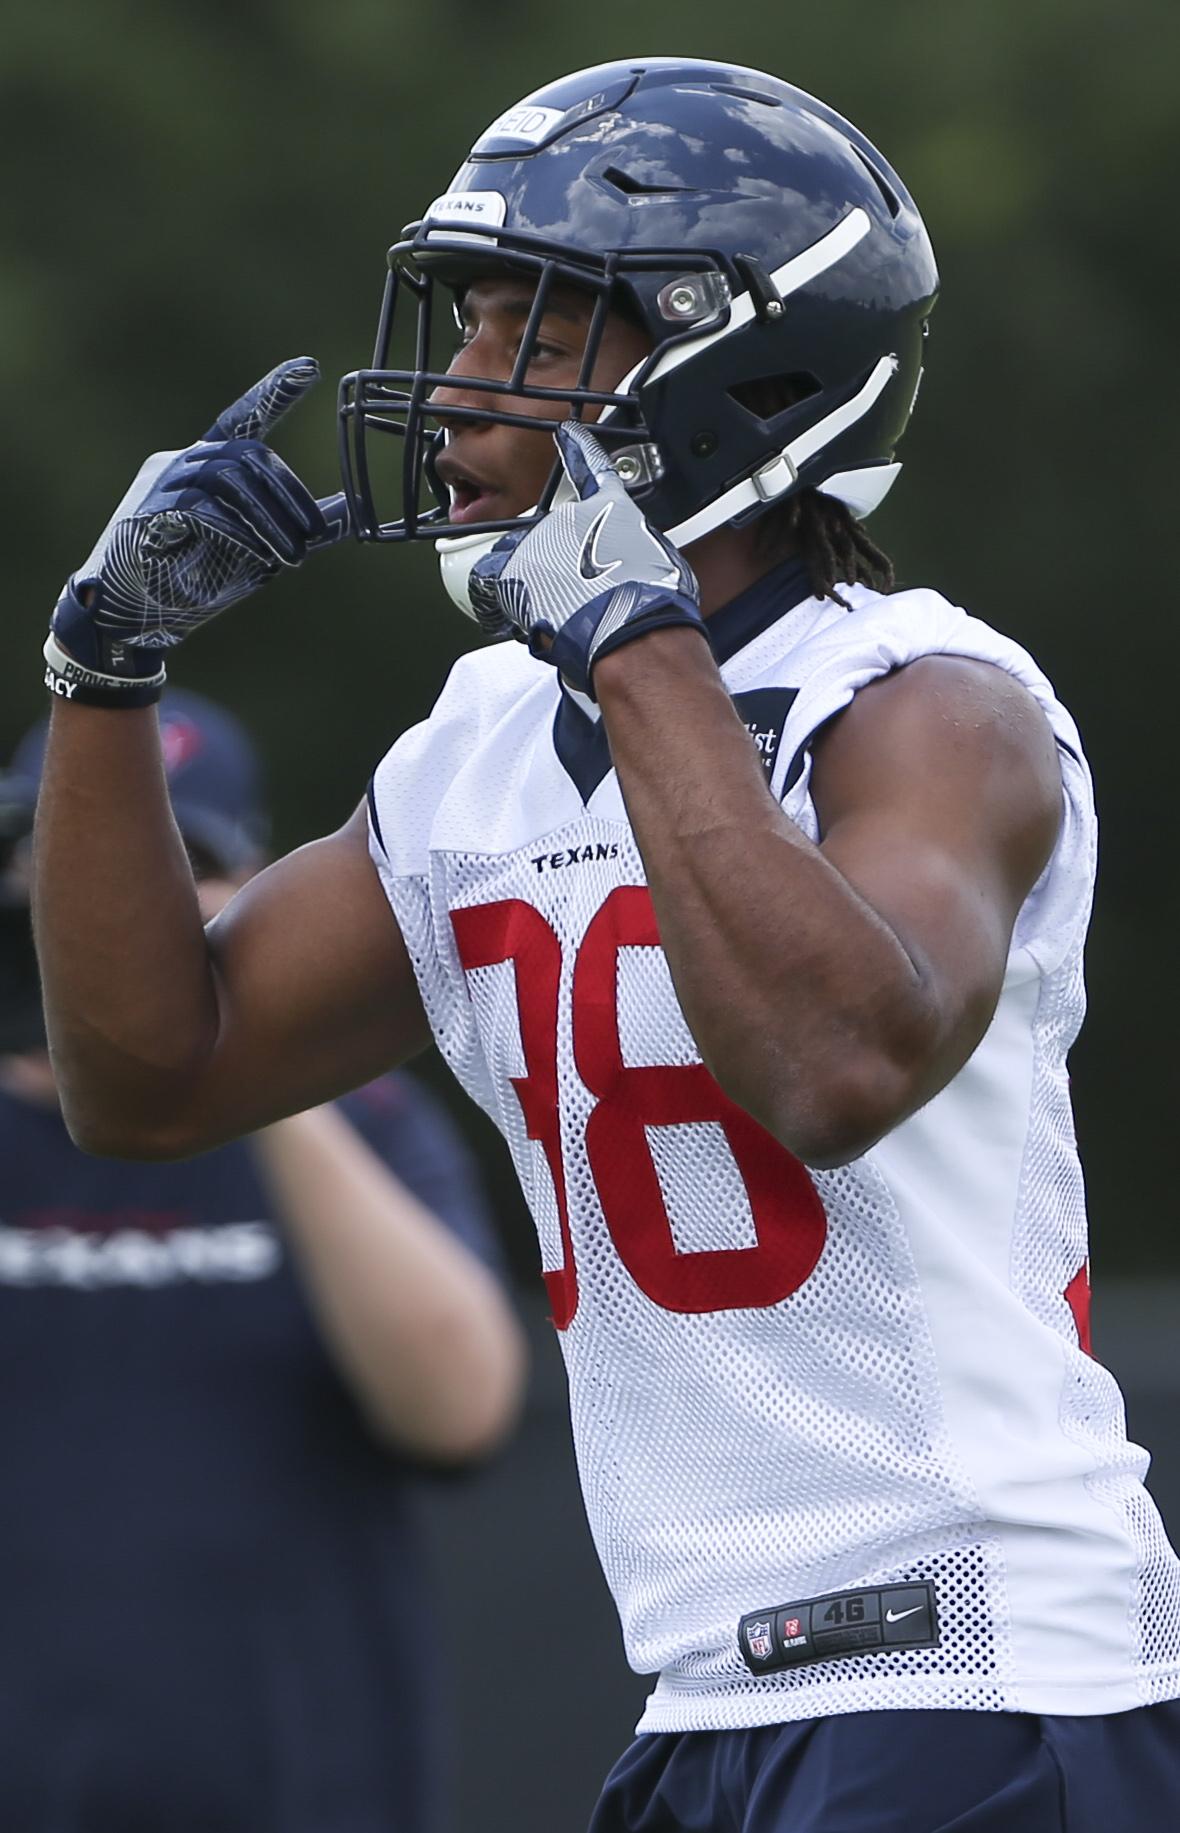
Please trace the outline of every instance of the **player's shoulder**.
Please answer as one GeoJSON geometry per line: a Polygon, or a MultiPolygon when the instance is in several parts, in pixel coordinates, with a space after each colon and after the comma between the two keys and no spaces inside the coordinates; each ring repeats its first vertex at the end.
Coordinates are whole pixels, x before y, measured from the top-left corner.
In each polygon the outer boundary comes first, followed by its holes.
{"type": "Polygon", "coordinates": [[[525,702],[552,701],[556,692],[555,670],[532,656],[524,645],[510,639],[465,654],[454,662],[446,682],[425,724],[435,730],[457,725],[472,731],[486,731],[494,727],[505,714],[525,702]]]}
{"type": "Polygon", "coordinates": [[[823,827],[829,828],[835,812],[884,808],[931,809],[942,801],[970,805],[998,834],[1031,836],[1031,851],[1043,864],[1050,854],[1061,814],[1062,781],[1058,747],[1045,707],[1013,673],[989,660],[937,651],[868,683],[815,738],[812,789],[823,827]]]}
{"type": "Polygon", "coordinates": [[[740,706],[754,701],[778,708],[781,724],[778,760],[771,777],[771,788],[795,818],[808,794],[807,758],[815,738],[871,684],[910,672],[915,691],[925,692],[940,670],[926,665],[934,658],[943,658],[942,674],[957,675],[961,666],[985,663],[1008,679],[996,679],[995,697],[999,714],[1023,693],[1035,699],[1060,746],[1076,760],[1083,778],[1088,776],[1077,728],[1041,668],[1019,643],[932,588],[917,586],[885,593],[862,585],[842,584],[839,599],[811,597],[785,612],[723,667],[724,680],[740,706]]]}
{"type": "Polygon", "coordinates": [[[1042,693],[1049,688],[1045,675],[1025,649],[1011,637],[930,587],[912,587],[885,593],[859,584],[839,588],[846,607],[825,618],[800,645],[798,661],[808,673],[830,667],[870,670],[873,675],[895,672],[934,655],[992,664],[1042,693]]]}
{"type": "Polygon", "coordinates": [[[509,714],[519,715],[522,706],[531,708],[534,702],[553,703],[557,685],[555,672],[537,660],[519,643],[505,642],[463,655],[454,663],[442,691],[427,718],[401,735],[387,754],[377,772],[378,785],[390,772],[400,774],[429,758],[432,768],[438,768],[447,754],[466,755],[509,714]]]}
{"type": "MultiPolygon", "coordinates": [[[[764,648],[757,661],[766,676],[798,690],[797,716],[821,723],[872,682],[911,670],[915,690],[936,679],[940,670],[914,667],[936,657],[946,660],[942,675],[969,674],[971,664],[987,663],[1032,696],[1061,728],[1061,735],[1076,744],[1076,732],[1042,669],[1020,643],[929,587],[916,587],[885,593],[858,584],[840,587],[841,602],[814,599],[784,620],[776,641],[764,648]]],[[[1012,693],[1005,683],[997,681],[996,694],[1002,700],[1012,693]]]]}
{"type": "Polygon", "coordinates": [[[730,690],[775,685],[800,687],[809,676],[830,667],[843,668],[858,652],[880,650],[890,666],[898,665],[896,658],[924,653],[942,646],[967,615],[934,590],[921,588],[885,594],[863,585],[840,585],[839,596],[810,596],[787,607],[721,665],[730,690]]]}
{"type": "Polygon", "coordinates": [[[522,686],[546,678],[550,672],[530,654],[525,644],[517,640],[503,639],[464,653],[453,664],[441,699],[453,694],[493,696],[503,692],[518,692],[522,686]]]}
{"type": "Polygon", "coordinates": [[[470,810],[485,808],[496,786],[506,783],[540,731],[551,727],[560,693],[556,670],[532,657],[522,645],[509,641],[466,654],[456,662],[428,718],[400,736],[377,767],[370,788],[371,833],[377,835],[387,865],[405,871],[428,854],[437,813],[460,783],[470,810]]]}
{"type": "MultiPolygon", "coordinates": [[[[808,668],[820,667],[829,659],[878,654],[888,668],[896,668],[922,656],[958,647],[977,620],[934,588],[916,587],[885,593],[863,585],[843,585],[839,588],[842,604],[831,600],[818,601],[826,612],[800,644],[800,661],[808,668]]],[[[987,644],[999,634],[981,624],[976,635],[987,644]]]]}

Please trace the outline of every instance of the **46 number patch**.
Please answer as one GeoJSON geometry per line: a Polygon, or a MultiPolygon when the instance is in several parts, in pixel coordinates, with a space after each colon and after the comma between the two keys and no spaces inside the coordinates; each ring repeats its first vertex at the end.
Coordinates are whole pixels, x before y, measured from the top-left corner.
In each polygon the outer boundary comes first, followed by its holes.
{"type": "Polygon", "coordinates": [[[738,1642],[745,1664],[757,1675],[853,1655],[937,1646],[939,1634],[934,1585],[927,1581],[838,1593],[748,1613],[738,1624],[738,1642]]]}

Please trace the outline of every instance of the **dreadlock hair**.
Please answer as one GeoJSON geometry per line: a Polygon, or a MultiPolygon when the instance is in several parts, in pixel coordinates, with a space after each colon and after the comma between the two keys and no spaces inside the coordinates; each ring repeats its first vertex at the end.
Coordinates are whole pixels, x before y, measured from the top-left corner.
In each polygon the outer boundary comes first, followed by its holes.
{"type": "Polygon", "coordinates": [[[893,565],[845,503],[808,487],[768,510],[756,525],[758,554],[771,561],[797,552],[807,566],[816,598],[830,597],[846,609],[852,609],[838,589],[838,584],[864,584],[884,593],[892,590],[895,582],[893,565]]]}
{"type": "MultiPolygon", "coordinates": [[[[766,511],[757,523],[757,553],[771,562],[798,553],[809,570],[815,596],[829,597],[850,610],[837,588],[839,584],[864,584],[883,592],[892,590],[895,582],[892,561],[874,542],[846,504],[808,487],[766,511]]],[[[738,403],[766,423],[821,389],[818,379],[801,372],[759,378],[736,385],[729,391],[738,403]]]]}

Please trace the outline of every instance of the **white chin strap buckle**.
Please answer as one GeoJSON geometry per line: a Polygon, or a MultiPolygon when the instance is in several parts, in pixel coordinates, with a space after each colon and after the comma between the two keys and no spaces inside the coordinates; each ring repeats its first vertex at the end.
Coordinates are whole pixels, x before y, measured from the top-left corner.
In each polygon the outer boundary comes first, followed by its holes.
{"type": "Polygon", "coordinates": [[[751,480],[756,494],[763,502],[773,502],[789,490],[796,480],[799,471],[785,450],[772,461],[754,473],[751,480]]]}

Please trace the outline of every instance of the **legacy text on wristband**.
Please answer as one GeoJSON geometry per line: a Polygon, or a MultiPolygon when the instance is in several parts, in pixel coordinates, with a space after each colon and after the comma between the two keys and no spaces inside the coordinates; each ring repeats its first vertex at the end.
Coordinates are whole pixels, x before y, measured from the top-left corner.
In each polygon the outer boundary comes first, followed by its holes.
{"type": "Polygon", "coordinates": [[[63,649],[51,631],[42,650],[46,661],[45,686],[57,697],[84,705],[130,709],[148,706],[158,701],[166,682],[166,671],[162,662],[156,674],[119,676],[96,671],[78,662],[63,649]]]}

